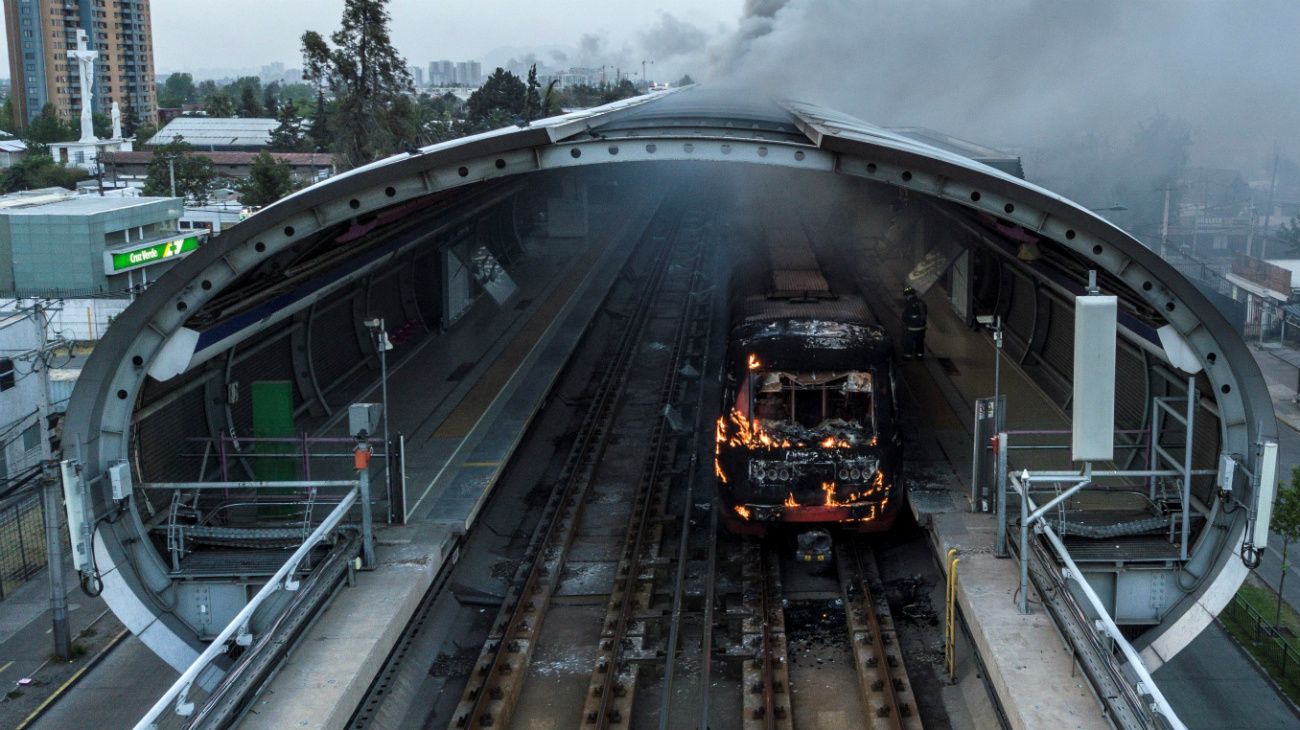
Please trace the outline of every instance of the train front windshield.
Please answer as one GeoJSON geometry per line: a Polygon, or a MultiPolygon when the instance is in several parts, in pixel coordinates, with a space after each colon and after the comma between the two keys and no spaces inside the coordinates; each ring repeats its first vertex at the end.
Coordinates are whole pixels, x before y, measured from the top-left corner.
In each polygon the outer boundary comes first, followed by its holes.
{"type": "Polygon", "coordinates": [[[742,382],[735,407],[741,415],[751,419],[765,433],[792,444],[820,445],[827,441],[840,448],[873,445],[876,434],[876,418],[874,376],[872,371],[860,371],[809,373],[804,372],[751,370],[742,382]]]}

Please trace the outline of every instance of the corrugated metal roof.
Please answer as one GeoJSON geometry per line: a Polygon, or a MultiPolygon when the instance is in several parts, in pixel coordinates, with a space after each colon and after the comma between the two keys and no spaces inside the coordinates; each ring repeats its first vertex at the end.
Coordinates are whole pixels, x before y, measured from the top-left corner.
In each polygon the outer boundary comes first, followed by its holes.
{"type": "MultiPolygon", "coordinates": [[[[304,152],[270,152],[273,158],[295,166],[311,166],[326,167],[332,164],[332,155],[327,152],[316,153],[304,152]]],[[[199,151],[203,156],[212,160],[215,165],[228,166],[249,165],[258,153],[239,151],[199,151]]],[[[154,151],[112,152],[112,161],[121,165],[147,164],[153,160],[154,151]]]]}
{"type": "Polygon", "coordinates": [[[199,148],[265,146],[269,144],[271,133],[278,125],[278,120],[270,118],[234,118],[178,117],[170,122],[149,140],[148,145],[159,145],[171,143],[179,136],[186,142],[199,148]]]}
{"type": "Polygon", "coordinates": [[[0,140],[0,152],[5,152],[12,153],[23,152],[27,150],[27,146],[22,140],[16,139],[12,139],[8,140],[0,140]]]}

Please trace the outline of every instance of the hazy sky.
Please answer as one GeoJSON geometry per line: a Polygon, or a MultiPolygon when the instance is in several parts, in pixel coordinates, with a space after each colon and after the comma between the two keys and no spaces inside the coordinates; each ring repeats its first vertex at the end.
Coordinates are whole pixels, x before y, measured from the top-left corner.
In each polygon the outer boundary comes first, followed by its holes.
{"type": "MultiPolygon", "coordinates": [[[[635,43],[638,31],[656,23],[662,11],[712,30],[724,22],[731,26],[740,13],[742,0],[661,0],[652,3],[629,0],[534,0],[463,0],[456,2],[421,0],[393,0],[390,5],[393,38],[398,50],[413,63],[426,64],[429,60],[480,58],[497,48],[578,48],[581,35],[592,34],[602,38],[607,46],[618,47],[635,43]]],[[[231,67],[255,67],[274,61],[300,66],[299,39],[304,30],[332,31],[337,25],[344,0],[152,0],[156,64],[159,69],[231,67]]]]}
{"type": "MultiPolygon", "coordinates": [[[[1157,115],[1169,115],[1191,130],[1196,160],[1258,170],[1270,159],[1275,144],[1286,154],[1300,156],[1300,108],[1296,69],[1300,69],[1300,0],[968,0],[391,0],[392,36],[399,51],[414,65],[440,59],[479,59],[488,67],[531,52],[552,67],[611,64],[638,73],[641,59],[657,61],[649,78],[672,81],[684,73],[717,84],[738,84],[746,90],[824,103],[877,123],[927,126],[995,145],[1067,144],[1090,134],[1120,143],[1157,115]]],[[[153,0],[153,30],[158,70],[250,70],[277,60],[291,67],[300,65],[299,38],[309,28],[328,35],[336,26],[345,0],[153,0]]]]}

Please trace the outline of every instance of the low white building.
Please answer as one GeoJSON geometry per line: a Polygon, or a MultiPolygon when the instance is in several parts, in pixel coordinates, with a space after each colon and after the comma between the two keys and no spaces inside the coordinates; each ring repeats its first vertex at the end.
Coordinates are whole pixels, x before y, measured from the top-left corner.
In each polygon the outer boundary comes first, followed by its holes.
{"type": "Polygon", "coordinates": [[[0,140],[0,168],[7,168],[11,167],[19,161],[26,155],[27,149],[26,145],[21,139],[10,139],[6,140],[0,140]]]}

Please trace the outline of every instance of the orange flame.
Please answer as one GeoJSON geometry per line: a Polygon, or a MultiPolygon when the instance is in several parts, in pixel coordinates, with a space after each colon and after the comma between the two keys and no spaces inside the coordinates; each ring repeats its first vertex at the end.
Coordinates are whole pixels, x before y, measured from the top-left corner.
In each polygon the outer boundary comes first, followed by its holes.
{"type": "Polygon", "coordinates": [[[752,371],[757,369],[762,366],[757,356],[751,353],[748,357],[748,369],[752,371]]]}
{"type": "Polygon", "coordinates": [[[720,460],[715,456],[715,474],[720,481],[724,484],[728,483],[727,477],[720,464],[720,460]]]}
{"type": "Polygon", "coordinates": [[[746,520],[750,519],[751,513],[749,509],[742,505],[735,505],[734,510],[741,518],[746,520]]]}
{"type": "Polygon", "coordinates": [[[787,496],[783,503],[784,507],[799,507],[798,503],[795,499],[791,491],[787,496]]]}
{"type": "Polygon", "coordinates": [[[720,419],[717,435],[719,443],[723,441],[734,447],[739,447],[743,446],[751,449],[762,447],[767,449],[784,448],[791,448],[791,442],[787,439],[774,437],[768,433],[758,424],[748,419],[736,410],[732,410],[729,416],[730,420],[735,427],[735,434],[728,438],[726,425],[720,419]]]}

